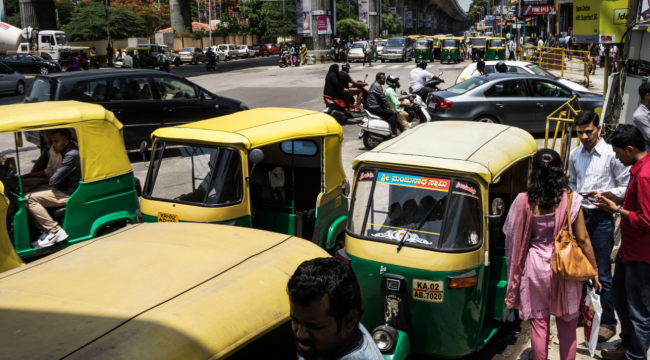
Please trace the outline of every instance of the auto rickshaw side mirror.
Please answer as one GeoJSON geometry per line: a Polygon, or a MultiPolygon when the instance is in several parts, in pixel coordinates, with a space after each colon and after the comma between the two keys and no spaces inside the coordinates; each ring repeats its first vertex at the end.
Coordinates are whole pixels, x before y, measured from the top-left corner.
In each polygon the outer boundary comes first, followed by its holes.
{"type": "Polygon", "coordinates": [[[350,188],[350,184],[349,180],[345,179],[345,181],[344,179],[341,186],[342,188],[342,196],[346,198],[347,199],[351,199],[351,197],[349,197],[351,189],[350,188]]]}
{"type": "Polygon", "coordinates": [[[443,71],[441,70],[440,69],[438,76],[442,76],[443,75],[443,71]]]}
{"type": "Polygon", "coordinates": [[[494,199],[491,205],[492,215],[486,215],[487,218],[491,226],[493,224],[498,224],[501,222],[501,218],[505,210],[505,205],[504,201],[500,198],[495,198],[497,199],[494,199]]]}
{"type": "Polygon", "coordinates": [[[401,93],[401,95],[410,95],[404,90],[402,90],[401,93]]]}
{"type": "Polygon", "coordinates": [[[262,150],[258,149],[254,149],[248,155],[249,159],[253,164],[253,165],[249,174],[250,175],[246,177],[246,180],[250,179],[250,177],[252,174],[256,165],[262,162],[264,158],[264,153],[262,150]]]}
{"type": "Polygon", "coordinates": [[[148,165],[146,161],[146,155],[148,151],[148,143],[147,141],[143,141],[141,144],[140,149],[140,153],[141,153],[143,157],[143,161],[146,167],[148,165]]]}

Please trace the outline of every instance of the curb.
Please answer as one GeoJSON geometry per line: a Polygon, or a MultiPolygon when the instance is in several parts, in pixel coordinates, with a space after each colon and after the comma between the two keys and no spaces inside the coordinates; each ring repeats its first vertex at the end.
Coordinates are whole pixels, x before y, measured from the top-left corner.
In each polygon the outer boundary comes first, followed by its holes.
{"type": "Polygon", "coordinates": [[[314,64],[327,64],[335,62],[330,58],[331,57],[324,55],[320,55],[322,56],[316,56],[315,59],[314,64]]]}

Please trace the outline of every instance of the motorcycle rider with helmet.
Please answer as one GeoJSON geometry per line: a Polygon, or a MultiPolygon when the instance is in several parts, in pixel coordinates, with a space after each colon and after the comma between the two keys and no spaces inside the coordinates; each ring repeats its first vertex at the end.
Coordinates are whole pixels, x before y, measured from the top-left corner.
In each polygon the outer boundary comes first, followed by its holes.
{"type": "Polygon", "coordinates": [[[213,66],[216,70],[216,55],[212,49],[212,47],[208,47],[208,49],[205,54],[206,56],[206,61],[208,61],[211,69],[213,66]]]}
{"type": "Polygon", "coordinates": [[[508,69],[507,65],[506,65],[502,60],[495,65],[495,69],[497,73],[507,73],[508,69]]]}
{"type": "Polygon", "coordinates": [[[376,74],[376,81],[370,86],[367,101],[367,111],[389,122],[393,133],[392,137],[396,137],[396,115],[397,111],[391,108],[387,98],[384,93],[382,85],[386,83],[386,78],[385,73],[381,72],[376,74]]]}
{"type": "Polygon", "coordinates": [[[427,66],[427,61],[423,59],[417,60],[417,67],[410,72],[410,83],[409,85],[413,93],[418,93],[423,100],[427,98],[427,94],[436,90],[425,86],[427,79],[432,78],[441,82],[445,82],[440,78],[432,74],[425,70],[427,66]]]}
{"type": "Polygon", "coordinates": [[[413,106],[413,104],[406,104],[402,105],[401,101],[409,98],[409,96],[399,97],[398,98],[397,91],[400,87],[399,80],[400,79],[399,75],[390,74],[386,79],[386,83],[388,87],[385,91],[385,95],[388,101],[391,108],[396,111],[396,116],[397,122],[401,128],[401,131],[404,132],[410,129],[410,125],[406,119],[408,115],[404,110],[400,110],[400,106],[409,107],[413,106]]]}
{"type": "MultiPolygon", "coordinates": [[[[356,95],[357,96],[355,106],[355,110],[360,110],[362,102],[361,101],[362,92],[363,92],[360,88],[354,89],[348,84],[352,83],[353,86],[362,87],[369,85],[364,82],[358,82],[353,80],[349,75],[350,67],[349,63],[345,62],[341,65],[341,70],[343,70],[339,72],[339,81],[342,86],[350,89],[346,96],[348,96],[352,98],[356,95]]],[[[352,104],[353,103],[352,99],[348,99],[348,103],[352,104]]]]}

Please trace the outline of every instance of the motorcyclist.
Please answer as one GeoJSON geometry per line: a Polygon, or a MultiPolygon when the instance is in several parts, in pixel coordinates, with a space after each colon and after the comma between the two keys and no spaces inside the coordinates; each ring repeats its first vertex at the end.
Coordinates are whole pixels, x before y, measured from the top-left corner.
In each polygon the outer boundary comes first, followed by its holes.
{"type": "Polygon", "coordinates": [[[289,48],[289,52],[290,56],[291,67],[293,67],[295,54],[296,52],[295,46],[292,42],[289,48]]]}
{"type": "Polygon", "coordinates": [[[397,90],[400,86],[399,82],[400,76],[392,74],[386,78],[386,83],[388,87],[385,91],[385,95],[388,101],[391,108],[396,111],[396,116],[397,122],[400,126],[402,132],[406,131],[410,129],[410,125],[406,120],[408,113],[402,110],[400,110],[400,106],[405,107],[412,107],[414,104],[401,104],[401,101],[409,98],[409,96],[399,97],[397,95],[397,90]]]}
{"type": "Polygon", "coordinates": [[[393,133],[392,137],[396,137],[396,115],[397,111],[391,108],[389,103],[383,91],[382,85],[386,83],[386,78],[385,73],[381,72],[376,74],[376,81],[370,86],[368,99],[367,100],[367,110],[371,113],[389,122],[393,133]]]}
{"type": "Polygon", "coordinates": [[[436,90],[425,86],[427,79],[432,78],[441,82],[445,82],[440,78],[432,74],[425,70],[427,66],[427,61],[423,59],[417,60],[417,67],[410,72],[410,85],[411,91],[420,95],[422,99],[427,99],[427,94],[436,90]]]}
{"type": "MultiPolygon", "coordinates": [[[[350,68],[350,63],[344,62],[341,67],[342,71],[339,72],[339,81],[342,86],[349,89],[348,96],[352,97],[357,96],[356,100],[355,109],[358,111],[361,107],[362,102],[361,101],[363,90],[359,88],[354,89],[348,84],[352,83],[353,86],[362,87],[369,85],[364,82],[359,82],[355,81],[351,78],[349,74],[350,68]]],[[[352,99],[348,99],[348,103],[352,104],[353,103],[352,99]]]]}
{"type": "Polygon", "coordinates": [[[508,67],[502,60],[495,65],[495,69],[497,73],[507,73],[508,67]]]}
{"type": "Polygon", "coordinates": [[[211,68],[215,68],[216,70],[216,55],[214,51],[213,52],[212,47],[208,47],[208,49],[205,54],[206,56],[206,60],[209,61],[209,64],[211,68]]]}

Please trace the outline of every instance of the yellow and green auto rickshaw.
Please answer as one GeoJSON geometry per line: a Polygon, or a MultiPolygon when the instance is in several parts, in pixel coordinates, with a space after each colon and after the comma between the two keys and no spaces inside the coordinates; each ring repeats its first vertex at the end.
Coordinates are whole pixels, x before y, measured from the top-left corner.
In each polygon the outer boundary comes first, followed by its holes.
{"type": "Polygon", "coordinates": [[[428,61],[432,61],[433,51],[433,41],[425,38],[421,38],[416,41],[415,48],[415,53],[414,58],[416,62],[421,59],[428,61]]]}
{"type": "Polygon", "coordinates": [[[484,59],[486,52],[486,44],[489,37],[480,36],[478,37],[473,37],[471,40],[471,48],[472,62],[476,62],[484,59]]]}
{"type": "Polygon", "coordinates": [[[444,37],[434,36],[428,38],[433,42],[433,54],[431,58],[432,61],[439,60],[441,59],[442,39],[443,41],[444,37]]]}
{"type": "MultiPolygon", "coordinates": [[[[86,244],[79,244],[35,263],[0,273],[1,315],[0,332],[13,335],[0,337],[3,359],[70,359],[152,360],[283,359],[296,358],[296,347],[290,321],[290,301],[286,290],[289,278],[303,261],[328,256],[326,252],[310,242],[280,234],[251,229],[203,224],[137,224],[86,244]],[[34,346],[34,338],[39,338],[38,346],[34,346]]],[[[5,260],[0,253],[0,265],[5,260]]]]}
{"type": "Polygon", "coordinates": [[[442,40],[441,59],[441,63],[447,60],[447,63],[451,63],[452,61],[456,63],[462,61],[462,52],[460,46],[460,42],[457,38],[451,37],[447,37],[442,40]]]}
{"type": "Polygon", "coordinates": [[[506,60],[505,54],[506,44],[506,39],[498,37],[492,37],[487,39],[487,49],[485,57],[485,61],[492,60],[506,60]]]}
{"type": "MultiPolygon", "coordinates": [[[[314,111],[278,108],[259,108],[222,117],[178,126],[158,129],[152,135],[152,157],[141,201],[142,222],[190,222],[224,224],[261,229],[301,237],[333,251],[344,246],[344,230],[347,223],[349,183],[345,175],[341,158],[343,135],[341,126],[329,115],[314,111]]],[[[146,154],[147,144],[143,143],[142,151],[146,154]]]]}
{"type": "Polygon", "coordinates": [[[338,251],[337,256],[351,264],[358,278],[362,292],[364,312],[361,321],[367,329],[375,329],[373,335],[386,359],[402,360],[409,353],[445,358],[458,358],[480,350],[487,344],[511,312],[504,304],[507,285],[507,269],[505,261],[505,240],[500,228],[517,193],[526,191],[529,163],[537,148],[534,137],[519,128],[485,123],[448,121],[428,123],[414,128],[408,134],[383,143],[374,149],[358,156],[354,161],[354,185],[346,238],[345,249],[338,251]]]}
{"type": "Polygon", "coordinates": [[[459,45],[462,56],[462,60],[460,61],[465,61],[467,57],[466,54],[467,54],[467,50],[464,37],[454,37],[459,41],[459,45]]]}
{"type": "MultiPolygon", "coordinates": [[[[9,133],[14,134],[16,152],[8,153],[0,157],[0,180],[4,187],[4,193],[10,204],[7,213],[8,233],[17,253],[23,258],[46,254],[115,230],[137,221],[139,182],[135,177],[124,146],[121,124],[111,112],[98,105],[72,101],[59,102],[46,102],[0,106],[0,134],[9,133]],[[70,130],[80,152],[82,178],[79,186],[69,198],[65,206],[46,208],[53,220],[57,221],[69,236],[67,240],[49,247],[37,249],[30,245],[40,236],[40,232],[28,215],[26,193],[27,180],[21,177],[27,173],[40,171],[46,167],[36,169],[32,161],[45,156],[41,149],[23,146],[23,135],[37,144],[43,143],[38,131],[59,129],[60,127],[70,130]]],[[[45,184],[32,189],[38,191],[45,184]]]]}

